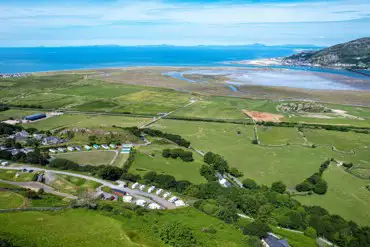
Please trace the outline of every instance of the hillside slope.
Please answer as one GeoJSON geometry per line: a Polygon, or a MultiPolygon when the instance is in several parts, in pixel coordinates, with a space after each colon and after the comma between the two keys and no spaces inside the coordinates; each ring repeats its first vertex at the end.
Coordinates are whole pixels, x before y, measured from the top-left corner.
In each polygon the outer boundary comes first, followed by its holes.
{"type": "Polygon", "coordinates": [[[294,65],[310,65],[319,66],[336,67],[359,68],[370,68],[370,37],[367,37],[340,44],[323,49],[318,51],[304,52],[297,54],[291,56],[284,59],[283,62],[287,64],[294,65]]]}

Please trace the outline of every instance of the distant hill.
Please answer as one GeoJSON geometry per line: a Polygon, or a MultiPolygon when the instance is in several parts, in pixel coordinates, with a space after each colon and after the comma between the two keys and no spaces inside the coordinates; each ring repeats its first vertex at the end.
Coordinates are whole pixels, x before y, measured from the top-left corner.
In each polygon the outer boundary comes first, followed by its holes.
{"type": "Polygon", "coordinates": [[[317,51],[302,52],[282,59],[284,64],[295,65],[319,66],[332,67],[359,68],[370,68],[370,37],[367,37],[340,44],[333,46],[317,51]]]}

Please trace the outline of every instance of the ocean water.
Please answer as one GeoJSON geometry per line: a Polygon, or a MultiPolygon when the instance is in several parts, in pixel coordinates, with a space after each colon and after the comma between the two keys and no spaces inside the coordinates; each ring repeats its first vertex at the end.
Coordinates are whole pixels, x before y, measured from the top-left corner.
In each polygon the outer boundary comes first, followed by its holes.
{"type": "Polygon", "coordinates": [[[235,61],[262,58],[279,57],[294,54],[296,49],[301,49],[302,47],[283,46],[273,47],[261,46],[257,45],[255,46],[219,46],[176,47],[170,46],[144,46],[140,47],[104,46],[78,47],[61,47],[15,48],[0,48],[0,73],[10,73],[33,72],[61,70],[89,69],[94,68],[121,67],[138,66],[225,66],[221,62],[230,61],[235,61]]]}

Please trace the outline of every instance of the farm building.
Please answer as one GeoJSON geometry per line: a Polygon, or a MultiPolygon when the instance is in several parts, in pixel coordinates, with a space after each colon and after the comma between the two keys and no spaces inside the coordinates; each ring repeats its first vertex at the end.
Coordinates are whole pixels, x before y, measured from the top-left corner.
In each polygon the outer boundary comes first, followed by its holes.
{"type": "Polygon", "coordinates": [[[181,200],[177,200],[176,202],[175,200],[175,206],[177,207],[186,206],[185,202],[181,200]]]}
{"type": "Polygon", "coordinates": [[[166,198],[171,195],[171,192],[166,192],[163,196],[163,198],[166,198]]]}
{"type": "Polygon", "coordinates": [[[137,188],[140,184],[136,182],[136,184],[135,182],[132,186],[132,190],[133,189],[137,188]]]}
{"type": "Polygon", "coordinates": [[[91,147],[89,145],[85,145],[84,148],[89,151],[90,149],[91,151],[91,147]]]}
{"type": "Polygon", "coordinates": [[[178,197],[174,196],[172,197],[168,200],[168,201],[172,203],[173,203],[178,200],[178,197]]]}
{"type": "Polygon", "coordinates": [[[267,237],[262,239],[261,242],[262,242],[262,246],[267,247],[290,247],[290,246],[287,241],[288,240],[282,240],[280,239],[275,235],[269,232],[267,237]]]}
{"type": "Polygon", "coordinates": [[[148,190],[148,193],[152,193],[155,189],[155,186],[151,186],[148,190]]]}
{"type": "Polygon", "coordinates": [[[46,114],[42,113],[36,113],[38,114],[29,115],[31,116],[26,116],[25,119],[29,121],[35,121],[41,119],[46,118],[46,114]]]}
{"type": "Polygon", "coordinates": [[[131,150],[131,148],[122,148],[121,151],[122,154],[129,154],[131,150]]]}
{"type": "Polygon", "coordinates": [[[161,209],[161,208],[158,204],[154,203],[152,203],[148,205],[149,210],[150,209],[154,209],[152,210],[157,209],[161,209]]]}
{"type": "Polygon", "coordinates": [[[163,191],[163,189],[159,189],[156,191],[156,195],[160,195],[163,191]]]}
{"type": "Polygon", "coordinates": [[[144,207],[145,206],[147,202],[144,200],[140,199],[136,201],[136,205],[139,206],[144,207]]]}
{"type": "Polygon", "coordinates": [[[123,201],[127,203],[131,203],[133,201],[133,197],[131,196],[126,195],[128,196],[123,196],[123,201]]]}

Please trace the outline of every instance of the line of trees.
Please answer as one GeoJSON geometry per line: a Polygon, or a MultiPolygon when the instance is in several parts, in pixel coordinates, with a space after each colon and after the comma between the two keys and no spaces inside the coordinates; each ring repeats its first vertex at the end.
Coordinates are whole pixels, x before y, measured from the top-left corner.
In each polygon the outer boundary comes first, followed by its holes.
{"type": "Polygon", "coordinates": [[[174,148],[176,149],[164,149],[162,152],[162,156],[165,158],[171,158],[175,159],[179,158],[186,162],[190,162],[194,161],[193,154],[191,151],[186,151],[182,149],[178,148],[174,148]]]}
{"type": "Polygon", "coordinates": [[[160,131],[161,130],[157,130],[146,128],[142,130],[142,132],[150,136],[157,137],[159,137],[167,139],[175,143],[180,146],[186,147],[187,149],[190,145],[190,142],[186,140],[179,135],[172,134],[160,131]]]}
{"type": "Polygon", "coordinates": [[[322,178],[323,172],[329,167],[330,163],[330,159],[324,162],[320,165],[319,172],[317,172],[312,175],[304,181],[296,186],[296,190],[300,192],[312,192],[312,191],[317,194],[323,195],[327,192],[328,186],[327,182],[322,178]]]}
{"type": "Polygon", "coordinates": [[[12,155],[10,151],[5,150],[1,150],[0,153],[0,159],[11,160],[11,161],[35,164],[45,165],[49,163],[48,160],[50,158],[48,154],[46,153],[42,153],[37,149],[36,148],[34,152],[30,152],[26,154],[22,152],[18,152],[16,155],[12,155]]]}
{"type": "Polygon", "coordinates": [[[143,177],[143,179],[138,181],[139,183],[144,184],[153,185],[160,188],[169,190],[173,190],[179,193],[183,193],[192,183],[186,180],[177,181],[174,176],[163,174],[159,174],[155,171],[151,171],[146,173],[143,177]]]}
{"type": "Polygon", "coordinates": [[[16,125],[12,125],[1,122],[0,123],[0,135],[10,135],[14,134],[17,131],[21,131],[22,129],[22,127],[16,125]]]}
{"type": "Polygon", "coordinates": [[[126,174],[127,173],[134,161],[136,156],[136,151],[135,149],[131,149],[128,159],[126,160],[123,166],[123,170],[126,174]]]}

